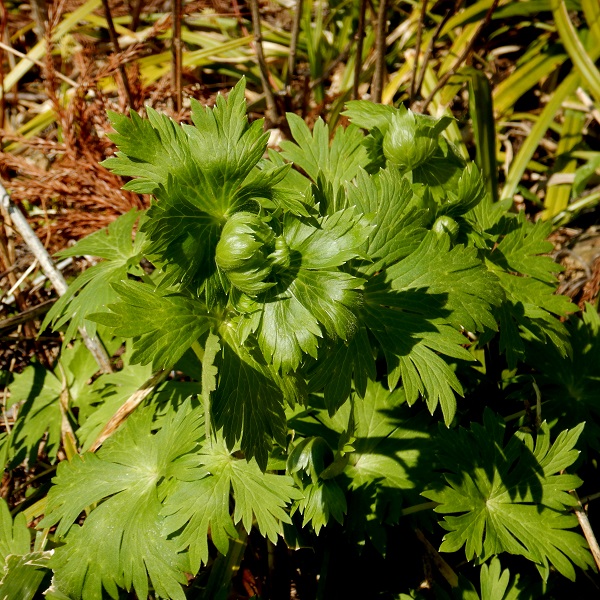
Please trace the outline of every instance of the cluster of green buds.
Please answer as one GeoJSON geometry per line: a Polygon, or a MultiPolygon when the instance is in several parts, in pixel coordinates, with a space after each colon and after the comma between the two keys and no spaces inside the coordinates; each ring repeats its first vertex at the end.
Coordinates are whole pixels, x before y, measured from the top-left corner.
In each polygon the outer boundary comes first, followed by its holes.
{"type": "Polygon", "coordinates": [[[451,120],[447,118],[436,119],[423,115],[415,115],[411,110],[401,109],[393,115],[389,127],[384,135],[383,146],[383,151],[387,161],[402,171],[411,171],[431,159],[438,147],[438,137],[449,124],[451,120]]]}
{"type": "Polygon", "coordinates": [[[274,281],[267,281],[274,269],[275,272],[288,268],[290,263],[290,251],[283,237],[277,237],[272,229],[259,215],[247,212],[239,212],[232,215],[224,225],[221,236],[216,248],[216,264],[225,274],[233,286],[249,296],[255,296],[269,289],[274,285],[274,281]]]}

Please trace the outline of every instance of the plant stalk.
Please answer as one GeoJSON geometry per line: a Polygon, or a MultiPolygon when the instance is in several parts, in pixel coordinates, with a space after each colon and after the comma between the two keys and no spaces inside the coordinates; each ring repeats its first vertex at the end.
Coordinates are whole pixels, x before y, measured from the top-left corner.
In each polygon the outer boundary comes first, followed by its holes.
{"type": "Polygon", "coordinates": [[[376,43],[376,56],[375,71],[372,84],[372,92],[371,96],[374,103],[381,103],[384,79],[386,44],[387,21],[386,17],[387,9],[387,0],[380,0],[377,18],[376,43]]]}
{"type": "Polygon", "coordinates": [[[254,36],[254,43],[260,74],[260,76],[267,106],[267,110],[266,114],[270,125],[276,125],[279,121],[277,107],[274,94],[269,81],[269,75],[263,50],[262,39],[262,34],[260,18],[260,13],[258,4],[258,0],[250,0],[251,12],[254,36]]]}
{"type": "MultiPolygon", "coordinates": [[[[108,1],[109,0],[102,0],[102,2],[108,27],[109,35],[115,53],[120,53],[120,47],[108,1]]],[[[118,68],[124,91],[130,108],[135,109],[133,98],[129,84],[129,82],[124,64],[119,64],[118,68]]]]}

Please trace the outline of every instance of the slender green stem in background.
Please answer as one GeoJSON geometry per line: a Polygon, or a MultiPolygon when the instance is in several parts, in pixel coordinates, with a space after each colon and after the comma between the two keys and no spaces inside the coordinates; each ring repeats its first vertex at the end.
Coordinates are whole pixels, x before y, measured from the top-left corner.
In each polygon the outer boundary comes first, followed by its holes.
{"type": "Polygon", "coordinates": [[[422,63],[418,75],[415,87],[413,98],[419,96],[423,83],[427,66],[431,57],[435,43],[439,36],[441,31],[451,16],[452,14],[452,10],[448,10],[440,22],[439,22],[429,40],[425,53],[424,52],[422,63]]]}
{"type": "Polygon", "coordinates": [[[595,45],[600,45],[600,3],[596,0],[582,0],[581,4],[584,15],[589,27],[593,42],[592,41],[591,47],[595,45]]]}
{"type": "Polygon", "coordinates": [[[380,0],[379,8],[377,17],[376,50],[376,55],[375,72],[373,77],[371,98],[374,103],[380,103],[381,101],[384,80],[386,45],[387,19],[387,0],[380,0]]]}
{"type": "Polygon", "coordinates": [[[568,174],[574,174],[577,167],[577,160],[570,156],[571,151],[581,142],[583,128],[588,114],[579,110],[566,109],[564,116],[560,139],[558,143],[555,155],[556,164],[553,175],[549,180],[544,204],[545,208],[542,216],[544,219],[551,218],[562,211],[568,206],[571,195],[572,187],[572,182],[564,183],[556,182],[555,175],[568,174]]]}
{"type": "Polygon", "coordinates": [[[439,502],[430,501],[432,502],[427,502],[412,506],[406,508],[401,510],[401,516],[406,516],[420,512],[431,510],[439,506],[439,502]]]}
{"type": "Polygon", "coordinates": [[[553,0],[552,5],[552,10],[554,17],[556,26],[562,42],[569,56],[597,101],[600,101],[600,73],[596,67],[591,57],[581,42],[573,25],[570,19],[565,5],[562,0],[553,0]]]}
{"type": "Polygon", "coordinates": [[[208,598],[227,598],[231,587],[232,581],[239,570],[248,542],[248,535],[241,521],[235,526],[239,537],[230,540],[228,555],[219,555],[216,560],[211,570],[210,576],[203,597],[208,598]]]}

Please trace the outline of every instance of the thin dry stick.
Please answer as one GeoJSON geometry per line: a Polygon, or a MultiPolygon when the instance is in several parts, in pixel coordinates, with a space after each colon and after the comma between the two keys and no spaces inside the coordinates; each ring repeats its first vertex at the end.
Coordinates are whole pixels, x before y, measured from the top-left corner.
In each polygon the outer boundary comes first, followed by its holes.
{"type": "Polygon", "coordinates": [[[410,87],[409,98],[411,103],[413,102],[415,94],[417,78],[418,78],[419,60],[421,45],[422,32],[425,18],[427,13],[427,0],[422,0],[420,16],[418,24],[415,45],[415,55],[410,87]]]}
{"type": "Polygon", "coordinates": [[[297,0],[295,10],[294,18],[292,26],[291,37],[288,59],[288,67],[285,84],[288,89],[295,73],[296,58],[298,41],[300,29],[303,7],[303,0],[297,0]]]}
{"type": "MultiPolygon", "coordinates": [[[[48,253],[19,209],[11,202],[10,197],[3,185],[0,182],[0,198],[2,206],[6,211],[12,221],[14,227],[19,233],[40,264],[44,272],[57,292],[61,296],[66,293],[68,286],[61,272],[57,269],[48,253]]],[[[113,372],[108,355],[98,339],[89,337],[83,326],[79,330],[85,345],[90,350],[100,369],[104,372],[113,372]]]]}
{"type": "Polygon", "coordinates": [[[387,21],[386,17],[387,7],[387,0],[380,0],[377,18],[376,47],[376,56],[375,71],[372,84],[372,100],[375,104],[381,102],[383,88],[386,46],[386,41],[387,21]]]}
{"type": "Polygon", "coordinates": [[[440,573],[446,580],[452,588],[458,587],[458,577],[450,566],[441,556],[435,548],[424,535],[420,529],[415,529],[415,533],[420,542],[422,543],[425,548],[427,553],[431,558],[433,562],[438,569],[440,573]]]}
{"type": "Polygon", "coordinates": [[[269,82],[269,76],[263,50],[262,39],[262,35],[259,9],[258,4],[258,0],[251,0],[251,13],[254,35],[254,39],[255,47],[262,85],[265,96],[267,107],[267,117],[271,125],[279,123],[277,107],[274,94],[269,82]]]}
{"type": "Polygon", "coordinates": [[[569,492],[577,499],[578,505],[573,508],[576,515],[583,533],[588,543],[591,552],[597,566],[600,570],[600,547],[590,523],[586,512],[575,490],[569,492]]]}
{"type": "Polygon", "coordinates": [[[365,29],[365,20],[367,0],[361,0],[359,11],[359,15],[358,28],[356,38],[356,55],[354,68],[353,99],[359,99],[359,94],[360,78],[362,71],[363,64],[362,63],[363,45],[365,29]]]}
{"type": "Polygon", "coordinates": [[[137,0],[134,5],[132,12],[132,18],[130,27],[132,31],[136,31],[139,25],[140,19],[144,3],[144,0],[137,0]]]}
{"type": "MultiPolygon", "coordinates": [[[[45,65],[40,61],[30,57],[23,53],[7,45],[0,41],[0,48],[21,58],[28,60],[32,63],[41,68],[45,68],[45,65]]],[[[55,72],[56,76],[60,79],[68,84],[73,87],[77,87],[78,85],[75,81],[66,76],[59,72],[55,72]]]]}
{"type": "MultiPolygon", "coordinates": [[[[102,0],[102,2],[108,27],[110,39],[116,54],[120,53],[120,48],[109,5],[108,0],[102,0]]],[[[125,66],[121,63],[118,67],[123,86],[130,108],[135,108],[134,106],[132,94],[130,88],[125,66]]]]}
{"type": "Polygon", "coordinates": [[[144,400],[153,392],[156,387],[167,375],[169,371],[160,370],[147,381],[119,408],[100,433],[90,448],[90,452],[95,452],[102,444],[144,400]]]}
{"type": "Polygon", "coordinates": [[[453,13],[451,10],[448,10],[441,21],[440,21],[436,27],[425,51],[415,87],[413,99],[420,94],[421,89],[425,75],[426,69],[431,57],[435,43],[439,36],[441,31],[453,13]]]}
{"type": "Polygon", "coordinates": [[[484,18],[474,33],[469,43],[458,57],[450,69],[443,75],[429,95],[421,108],[422,112],[424,112],[433,99],[435,95],[448,81],[471,53],[478,37],[489,22],[493,13],[498,5],[499,0],[493,0],[492,4],[488,10],[484,18]]]}
{"type": "Polygon", "coordinates": [[[48,312],[56,300],[51,298],[50,300],[45,301],[38,305],[27,309],[12,317],[0,320],[0,333],[4,330],[9,330],[15,328],[19,325],[39,317],[48,312]]]}
{"type": "Polygon", "coordinates": [[[175,95],[175,107],[178,114],[182,110],[182,51],[181,28],[181,14],[182,4],[181,0],[173,0],[172,18],[173,24],[172,49],[172,67],[173,87],[175,95]]]}
{"type": "Polygon", "coordinates": [[[48,8],[45,0],[34,0],[30,3],[35,23],[34,29],[39,41],[43,41],[45,34],[45,24],[48,18],[48,8]]]}

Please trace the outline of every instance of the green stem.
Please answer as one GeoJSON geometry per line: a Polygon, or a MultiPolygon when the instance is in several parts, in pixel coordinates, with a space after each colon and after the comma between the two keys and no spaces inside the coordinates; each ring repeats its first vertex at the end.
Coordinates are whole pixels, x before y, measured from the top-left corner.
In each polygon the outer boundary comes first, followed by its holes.
{"type": "MultiPolygon", "coordinates": [[[[210,405],[210,394],[203,391],[202,397],[205,425],[205,439],[207,444],[211,444],[211,428],[210,405]]],[[[197,340],[192,343],[191,348],[198,359],[204,370],[204,364],[205,351],[197,340]]]]}
{"type": "Polygon", "coordinates": [[[431,501],[412,506],[406,508],[401,510],[401,516],[406,516],[420,512],[433,509],[440,505],[438,502],[431,501]]]}
{"type": "Polygon", "coordinates": [[[227,599],[232,581],[238,571],[243,558],[248,541],[248,535],[241,521],[236,527],[238,538],[230,540],[229,549],[227,555],[221,555],[216,559],[211,571],[204,594],[204,598],[213,598],[216,600],[227,599]]]}

